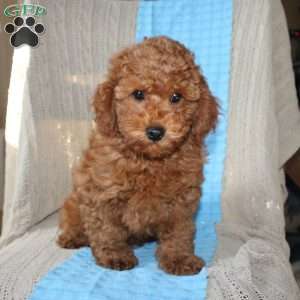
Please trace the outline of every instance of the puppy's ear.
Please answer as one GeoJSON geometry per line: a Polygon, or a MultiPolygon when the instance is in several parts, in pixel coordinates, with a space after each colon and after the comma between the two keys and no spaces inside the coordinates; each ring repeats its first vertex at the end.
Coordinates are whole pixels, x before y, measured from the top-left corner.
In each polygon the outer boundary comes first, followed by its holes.
{"type": "Polygon", "coordinates": [[[219,111],[219,107],[217,102],[215,98],[211,93],[208,87],[205,81],[200,85],[202,86],[201,90],[201,94],[197,110],[194,116],[193,124],[192,133],[197,143],[201,143],[203,139],[210,131],[215,129],[217,122],[219,111]]]}
{"type": "Polygon", "coordinates": [[[115,136],[117,131],[116,124],[116,116],[115,112],[113,98],[114,100],[114,84],[110,81],[106,81],[99,85],[96,90],[93,100],[93,105],[96,116],[96,122],[98,130],[104,135],[111,137],[115,136]]]}

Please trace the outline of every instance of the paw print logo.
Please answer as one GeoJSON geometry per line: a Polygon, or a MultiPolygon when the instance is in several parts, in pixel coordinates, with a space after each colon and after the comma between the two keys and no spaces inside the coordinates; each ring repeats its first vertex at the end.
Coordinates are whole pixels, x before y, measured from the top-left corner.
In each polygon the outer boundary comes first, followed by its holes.
{"type": "Polygon", "coordinates": [[[38,45],[39,41],[39,35],[43,33],[45,30],[44,25],[40,23],[35,24],[37,23],[36,22],[34,18],[30,16],[25,19],[19,16],[14,19],[13,23],[7,23],[4,29],[6,33],[11,34],[10,41],[10,42],[13,47],[18,47],[24,44],[26,44],[32,47],[36,47],[38,45]]]}

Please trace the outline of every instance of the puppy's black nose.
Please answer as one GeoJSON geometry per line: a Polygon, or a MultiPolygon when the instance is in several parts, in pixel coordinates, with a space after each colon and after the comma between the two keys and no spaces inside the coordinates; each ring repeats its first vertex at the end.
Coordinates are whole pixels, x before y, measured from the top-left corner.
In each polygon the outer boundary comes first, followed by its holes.
{"type": "Polygon", "coordinates": [[[149,139],[153,141],[158,141],[162,139],[165,133],[165,129],[161,127],[150,127],[146,129],[146,134],[149,139]]]}

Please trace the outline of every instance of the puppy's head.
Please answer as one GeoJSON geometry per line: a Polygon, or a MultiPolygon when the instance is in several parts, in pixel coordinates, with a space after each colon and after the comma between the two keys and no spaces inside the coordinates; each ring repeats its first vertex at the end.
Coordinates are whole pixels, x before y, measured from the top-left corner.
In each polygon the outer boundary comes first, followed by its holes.
{"type": "Polygon", "coordinates": [[[182,44],[165,37],[148,38],[139,44],[124,50],[112,59],[107,81],[99,86],[93,102],[96,115],[97,129],[106,136],[122,138],[125,145],[134,152],[150,158],[161,158],[176,152],[189,136],[197,143],[201,143],[204,136],[215,126],[218,113],[217,103],[211,94],[205,81],[194,61],[193,55],[182,44]]]}

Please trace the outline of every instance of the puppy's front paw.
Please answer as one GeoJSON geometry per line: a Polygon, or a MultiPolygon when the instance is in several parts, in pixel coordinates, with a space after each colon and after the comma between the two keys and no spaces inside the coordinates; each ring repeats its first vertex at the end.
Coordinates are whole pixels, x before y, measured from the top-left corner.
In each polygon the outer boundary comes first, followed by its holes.
{"type": "Polygon", "coordinates": [[[183,256],[177,255],[178,256],[172,255],[168,256],[164,256],[164,257],[160,259],[160,267],[168,273],[175,275],[191,275],[196,274],[200,272],[204,265],[204,261],[198,257],[194,255],[187,255],[183,256]]]}
{"type": "Polygon", "coordinates": [[[101,251],[101,253],[95,254],[94,255],[96,259],[97,264],[103,267],[121,271],[123,270],[127,270],[131,269],[135,266],[137,265],[138,261],[134,254],[132,250],[128,251],[122,251],[124,250],[120,251],[101,251]]]}

